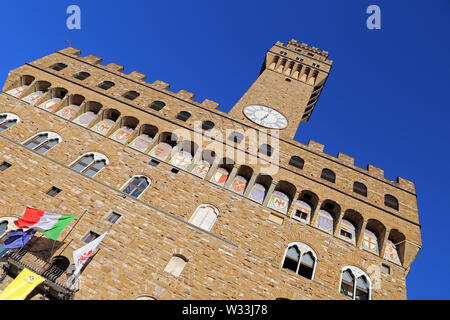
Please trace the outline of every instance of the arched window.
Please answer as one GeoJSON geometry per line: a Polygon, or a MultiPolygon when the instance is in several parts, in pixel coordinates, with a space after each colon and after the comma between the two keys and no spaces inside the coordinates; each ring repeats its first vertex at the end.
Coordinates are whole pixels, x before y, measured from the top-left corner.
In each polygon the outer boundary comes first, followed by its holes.
{"type": "Polygon", "coordinates": [[[239,144],[244,138],[243,134],[239,132],[234,131],[229,135],[228,140],[229,140],[239,144]]]}
{"type": "Polygon", "coordinates": [[[259,148],[258,152],[266,155],[270,157],[271,157],[273,153],[273,149],[270,145],[266,144],[262,144],[259,148]]]}
{"type": "Polygon", "coordinates": [[[66,88],[57,87],[59,88],[54,88],[50,89],[49,96],[48,94],[49,99],[37,105],[38,107],[47,111],[52,112],[57,109],[57,107],[68,92],[66,88]]]}
{"type": "Polygon", "coordinates": [[[79,72],[75,74],[74,77],[75,78],[79,80],[84,80],[91,76],[90,75],[88,72],[79,72]]]}
{"type": "Polygon", "coordinates": [[[56,145],[61,142],[62,139],[58,134],[50,132],[47,132],[43,133],[39,133],[34,136],[23,143],[24,146],[41,154],[43,154],[47,151],[54,147],[56,145]]]}
{"type": "Polygon", "coordinates": [[[113,82],[109,81],[105,81],[101,82],[98,86],[100,88],[101,88],[105,90],[107,90],[115,85],[113,82]]]}
{"type": "Polygon", "coordinates": [[[367,197],[367,187],[362,183],[358,182],[354,182],[353,188],[353,192],[354,192],[363,196],[367,197]]]}
{"type": "Polygon", "coordinates": [[[355,300],[371,300],[371,284],[369,276],[364,272],[358,268],[351,266],[347,266],[343,268],[341,278],[340,293],[355,300]]]}
{"type": "Polygon", "coordinates": [[[104,155],[97,153],[90,153],[82,156],[80,158],[70,165],[70,167],[84,175],[89,176],[87,177],[92,177],[105,167],[108,163],[108,159],[104,155]]]}
{"type": "Polygon", "coordinates": [[[300,169],[303,169],[304,165],[304,160],[301,158],[297,156],[292,156],[289,162],[289,164],[300,169]]]}
{"type": "Polygon", "coordinates": [[[385,196],[384,205],[388,207],[397,210],[399,210],[399,206],[398,201],[394,196],[387,194],[385,196]]]}
{"type": "Polygon", "coordinates": [[[342,219],[340,227],[339,237],[353,244],[356,244],[356,229],[353,223],[345,219],[342,219]]]}
{"type": "Polygon", "coordinates": [[[141,95],[138,92],[134,91],[129,91],[122,96],[127,99],[132,100],[136,99],[136,98],[141,95]]]}
{"type": "Polygon", "coordinates": [[[149,107],[154,110],[159,111],[164,108],[166,104],[164,102],[160,101],[154,101],[149,107]]]}
{"type": "Polygon", "coordinates": [[[125,144],[123,143],[129,142],[128,141],[132,135],[134,130],[137,126],[139,122],[137,118],[129,116],[126,116],[121,119],[119,127],[113,134],[111,134],[110,138],[116,141],[125,144]]]}
{"type": "Polygon", "coordinates": [[[293,243],[288,246],[283,261],[282,268],[288,269],[304,277],[312,280],[314,275],[317,257],[313,250],[308,246],[302,243],[293,243]]]}
{"type": "Polygon", "coordinates": [[[96,118],[98,114],[102,108],[102,104],[99,103],[94,101],[88,101],[83,108],[82,113],[72,121],[84,127],[89,127],[89,126],[96,118]]]}
{"type": "Polygon", "coordinates": [[[158,131],[158,128],[152,125],[148,124],[143,124],[139,129],[139,134],[135,139],[134,137],[133,141],[129,143],[129,146],[142,152],[147,152],[148,148],[150,147],[152,142],[158,131]]]}
{"type": "Polygon", "coordinates": [[[192,115],[188,112],[186,111],[182,111],[178,113],[176,117],[179,120],[183,121],[187,121],[191,116],[192,115]]]}
{"type": "Polygon", "coordinates": [[[321,209],[318,213],[318,217],[316,225],[319,228],[327,232],[328,233],[333,234],[334,219],[333,215],[329,212],[325,210],[321,209]]]}
{"type": "Polygon", "coordinates": [[[202,129],[206,131],[208,131],[212,129],[215,125],[212,121],[204,121],[202,124],[202,129]]]}
{"type": "Polygon", "coordinates": [[[329,169],[325,169],[327,168],[323,169],[321,174],[321,178],[330,182],[334,183],[336,178],[335,173],[329,169]]]}
{"type": "Polygon", "coordinates": [[[14,125],[20,121],[19,117],[13,114],[7,113],[4,113],[0,114],[0,132],[1,132],[13,126],[14,125]]]}
{"type": "Polygon", "coordinates": [[[28,75],[22,75],[16,84],[15,87],[7,91],[5,92],[17,98],[18,98],[26,91],[33,82],[36,79],[32,76],[28,75]]]}
{"type": "Polygon", "coordinates": [[[50,68],[56,71],[60,71],[66,68],[68,66],[65,64],[60,62],[58,63],[57,63],[51,66],[50,68]]]}
{"type": "Polygon", "coordinates": [[[130,195],[135,198],[138,198],[150,184],[150,180],[147,177],[143,176],[136,176],[129,180],[122,189],[124,193],[130,195]]]}
{"type": "Polygon", "coordinates": [[[54,282],[55,280],[61,276],[64,272],[69,267],[70,263],[69,259],[63,256],[57,256],[52,259],[51,265],[44,271],[42,275],[46,278],[47,278],[54,282]]]}
{"type": "Polygon", "coordinates": [[[39,80],[39,81],[34,82],[31,87],[31,88],[33,92],[22,98],[21,97],[22,101],[26,102],[32,105],[34,105],[39,102],[42,97],[47,92],[51,85],[51,83],[44,81],[39,80]]]}
{"type": "Polygon", "coordinates": [[[189,221],[192,224],[198,227],[207,231],[210,231],[212,228],[219,215],[219,211],[214,207],[210,205],[200,205],[195,211],[193,215],[191,217],[189,221]]]}
{"type": "Polygon", "coordinates": [[[306,223],[309,223],[310,221],[312,209],[311,205],[310,205],[304,201],[300,200],[296,200],[296,208],[293,218],[302,221],[306,223]]]}
{"type": "Polygon", "coordinates": [[[77,115],[81,108],[81,105],[85,99],[83,96],[77,94],[73,94],[69,96],[68,101],[68,105],[62,108],[58,111],[57,110],[56,114],[64,118],[69,120],[73,118],[73,117],[77,115]]]}
{"type": "Polygon", "coordinates": [[[120,113],[118,110],[114,109],[106,109],[105,111],[104,109],[101,117],[103,118],[93,126],[92,129],[93,130],[103,135],[107,135],[110,130],[114,127],[115,123],[119,118],[120,117],[120,113]]]}
{"type": "Polygon", "coordinates": [[[184,257],[179,255],[173,255],[169,262],[164,270],[166,272],[171,274],[176,277],[180,276],[180,275],[184,268],[188,260],[184,257]]]}
{"type": "Polygon", "coordinates": [[[392,229],[389,234],[388,240],[386,242],[385,250],[384,254],[384,258],[396,264],[401,265],[403,260],[405,248],[405,242],[406,238],[405,235],[396,229],[392,229]]]}

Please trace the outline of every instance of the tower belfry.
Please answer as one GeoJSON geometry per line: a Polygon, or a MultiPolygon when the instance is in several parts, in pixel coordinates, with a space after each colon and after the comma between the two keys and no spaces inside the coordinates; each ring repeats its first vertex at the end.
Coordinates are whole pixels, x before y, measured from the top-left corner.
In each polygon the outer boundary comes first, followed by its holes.
{"type": "Polygon", "coordinates": [[[324,86],[333,62],[327,58],[329,53],[291,39],[286,46],[281,42],[276,42],[272,48],[268,50],[259,75],[255,82],[230,111],[229,115],[245,122],[260,129],[266,128],[279,130],[280,137],[287,139],[293,139],[300,123],[309,121],[324,86]]]}

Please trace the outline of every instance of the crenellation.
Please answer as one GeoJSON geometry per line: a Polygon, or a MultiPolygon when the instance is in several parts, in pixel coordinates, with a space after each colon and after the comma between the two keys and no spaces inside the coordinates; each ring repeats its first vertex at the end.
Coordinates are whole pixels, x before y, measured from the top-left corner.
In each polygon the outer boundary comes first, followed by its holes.
{"type": "Polygon", "coordinates": [[[354,166],[354,157],[349,156],[349,155],[339,152],[337,158],[343,163],[349,166],[354,166]]]}
{"type": "Polygon", "coordinates": [[[203,107],[213,110],[217,109],[219,107],[219,103],[216,102],[208,99],[206,99],[202,101],[200,105],[203,107]]]}
{"type": "Polygon", "coordinates": [[[384,170],[380,168],[374,166],[370,164],[367,165],[367,170],[369,174],[379,179],[385,180],[384,174],[384,170]]]}
{"type": "Polygon", "coordinates": [[[412,193],[415,194],[415,185],[413,181],[406,179],[402,177],[398,176],[397,179],[396,183],[398,183],[400,187],[406,190],[407,190],[412,193]]]}
{"type": "Polygon", "coordinates": [[[183,89],[180,89],[176,94],[176,96],[182,99],[187,100],[192,100],[193,96],[194,98],[194,93],[188,91],[183,89]]]}
{"type": "Polygon", "coordinates": [[[321,152],[321,154],[324,150],[324,145],[319,143],[312,140],[309,140],[308,144],[308,148],[313,151],[316,152],[321,152]]]}
{"type": "Polygon", "coordinates": [[[116,63],[113,62],[103,67],[106,69],[113,72],[122,72],[124,70],[124,66],[120,65],[116,63]]]}
{"type": "Polygon", "coordinates": [[[144,74],[136,71],[134,71],[126,75],[133,79],[137,80],[141,80],[142,81],[146,79],[147,75],[144,74]]]}
{"type": "Polygon", "coordinates": [[[170,87],[170,84],[166,82],[160,80],[156,80],[151,84],[154,85],[156,88],[166,90],[170,87]]]}
{"type": "Polygon", "coordinates": [[[78,56],[80,56],[82,51],[76,48],[72,47],[68,47],[58,51],[59,52],[69,55],[78,56]]]}
{"type": "Polygon", "coordinates": [[[91,64],[100,64],[98,63],[102,62],[103,58],[90,54],[91,55],[89,55],[85,57],[81,57],[82,60],[87,62],[91,64]]]}

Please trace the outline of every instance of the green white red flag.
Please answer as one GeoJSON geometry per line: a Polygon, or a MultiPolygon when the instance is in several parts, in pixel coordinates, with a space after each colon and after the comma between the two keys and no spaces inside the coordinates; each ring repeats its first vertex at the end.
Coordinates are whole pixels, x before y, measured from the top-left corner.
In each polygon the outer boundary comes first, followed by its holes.
{"type": "Polygon", "coordinates": [[[77,216],[75,215],[64,215],[42,211],[37,209],[27,207],[25,211],[24,216],[15,221],[14,222],[17,227],[22,228],[32,228],[37,231],[42,233],[51,239],[56,240],[61,233],[64,228],[77,216]]]}

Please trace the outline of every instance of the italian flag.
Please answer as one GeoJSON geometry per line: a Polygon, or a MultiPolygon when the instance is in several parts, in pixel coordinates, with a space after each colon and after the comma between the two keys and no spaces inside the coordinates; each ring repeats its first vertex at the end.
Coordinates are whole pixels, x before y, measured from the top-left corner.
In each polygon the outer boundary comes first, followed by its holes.
{"type": "Polygon", "coordinates": [[[63,215],[54,213],[46,212],[36,209],[27,207],[25,211],[24,216],[15,221],[14,222],[17,227],[22,228],[32,228],[42,233],[51,239],[56,240],[62,231],[77,215],[63,215]]]}

